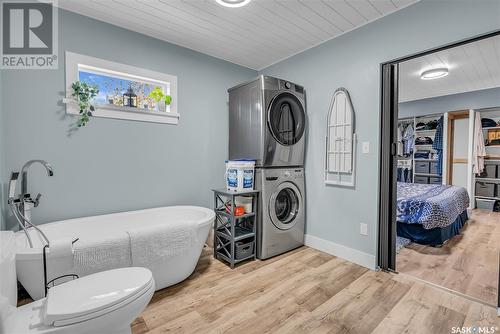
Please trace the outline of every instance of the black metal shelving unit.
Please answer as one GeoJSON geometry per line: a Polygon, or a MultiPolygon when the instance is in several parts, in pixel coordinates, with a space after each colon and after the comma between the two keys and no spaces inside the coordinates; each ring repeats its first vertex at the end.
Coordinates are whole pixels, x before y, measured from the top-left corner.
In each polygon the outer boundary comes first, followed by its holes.
{"type": "Polygon", "coordinates": [[[232,269],[237,263],[256,258],[256,228],[259,190],[251,190],[239,192],[231,191],[224,189],[214,189],[214,209],[216,216],[214,223],[214,256],[216,259],[223,260],[229,264],[232,269]],[[236,206],[236,198],[240,196],[252,197],[252,212],[237,216],[233,213],[236,206]],[[246,256],[240,257],[237,256],[237,243],[245,241],[252,249],[246,256]]]}

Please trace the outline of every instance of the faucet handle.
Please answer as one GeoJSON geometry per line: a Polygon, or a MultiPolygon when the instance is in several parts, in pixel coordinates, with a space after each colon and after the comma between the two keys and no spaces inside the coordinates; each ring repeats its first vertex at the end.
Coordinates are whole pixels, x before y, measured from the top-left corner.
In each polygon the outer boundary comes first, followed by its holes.
{"type": "Polygon", "coordinates": [[[34,201],[34,207],[37,207],[39,204],[41,196],[42,196],[41,193],[38,193],[34,201]]]}

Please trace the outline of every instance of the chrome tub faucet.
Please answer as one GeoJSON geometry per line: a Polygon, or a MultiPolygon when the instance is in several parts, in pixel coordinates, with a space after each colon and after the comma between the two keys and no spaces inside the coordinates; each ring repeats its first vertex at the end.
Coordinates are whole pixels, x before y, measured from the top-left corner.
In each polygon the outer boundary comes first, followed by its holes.
{"type": "Polygon", "coordinates": [[[33,164],[38,163],[45,167],[45,168],[49,177],[54,175],[53,169],[50,164],[43,160],[30,160],[24,164],[21,170],[21,192],[20,197],[21,201],[20,210],[27,219],[31,222],[31,208],[39,206],[40,199],[42,195],[39,192],[34,200],[28,192],[28,170],[33,164]]]}
{"type": "Polygon", "coordinates": [[[50,164],[43,160],[31,160],[24,164],[21,170],[21,193],[17,196],[15,196],[16,188],[16,184],[19,177],[19,172],[12,172],[9,184],[9,194],[8,203],[13,215],[17,219],[20,226],[25,233],[29,244],[32,249],[33,245],[30,235],[27,230],[31,227],[35,229],[43,238],[48,245],[49,241],[45,234],[31,222],[31,209],[38,206],[42,195],[38,193],[34,200],[28,192],[28,170],[34,163],[38,163],[45,167],[48,176],[53,176],[54,174],[53,169],[50,164]]]}

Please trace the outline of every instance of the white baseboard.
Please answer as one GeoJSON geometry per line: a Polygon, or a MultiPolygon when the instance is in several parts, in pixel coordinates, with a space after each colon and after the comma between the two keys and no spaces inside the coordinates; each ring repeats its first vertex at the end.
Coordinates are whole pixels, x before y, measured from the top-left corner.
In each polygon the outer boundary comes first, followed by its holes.
{"type": "Polygon", "coordinates": [[[362,266],[372,270],[376,270],[376,256],[351,248],[311,235],[307,234],[305,236],[305,245],[310,247],[346,260],[362,266]]]}

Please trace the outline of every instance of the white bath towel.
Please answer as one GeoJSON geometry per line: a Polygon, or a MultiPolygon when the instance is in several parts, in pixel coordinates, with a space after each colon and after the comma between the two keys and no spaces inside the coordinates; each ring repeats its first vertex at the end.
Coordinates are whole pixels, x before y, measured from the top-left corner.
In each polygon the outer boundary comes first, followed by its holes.
{"type": "Polygon", "coordinates": [[[163,262],[188,250],[195,246],[196,238],[196,227],[194,223],[185,222],[173,226],[170,224],[160,225],[142,228],[132,229],[128,231],[130,238],[132,261],[132,266],[137,266],[146,267],[151,269],[159,265],[163,262]]]}
{"type": "Polygon", "coordinates": [[[98,238],[90,240],[81,239],[74,244],[74,265],[75,271],[80,277],[106,270],[128,267],[132,264],[131,258],[130,241],[127,233],[121,233],[112,237],[98,238]]]}
{"type": "MultiPolygon", "coordinates": [[[[50,240],[50,244],[46,252],[46,260],[47,278],[47,282],[64,275],[69,275],[74,273],[73,262],[73,256],[72,239],[68,238],[66,239],[50,240]]],[[[65,279],[58,280],[54,283],[57,285],[65,282],[72,279],[67,278],[65,279]]]]}

